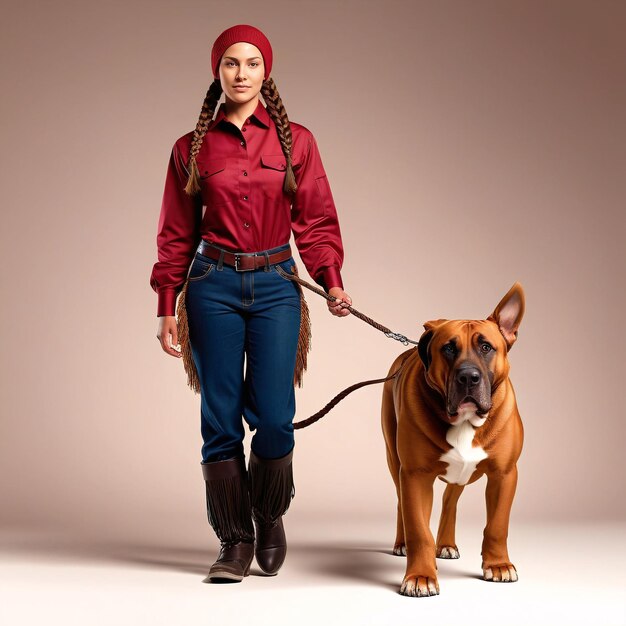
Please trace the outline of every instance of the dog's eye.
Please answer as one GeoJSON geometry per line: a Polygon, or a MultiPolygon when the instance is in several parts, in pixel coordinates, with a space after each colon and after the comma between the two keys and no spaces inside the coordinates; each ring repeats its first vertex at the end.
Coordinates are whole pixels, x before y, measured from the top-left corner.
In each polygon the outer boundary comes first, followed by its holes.
{"type": "Polygon", "coordinates": [[[486,343],[482,343],[480,346],[481,352],[486,353],[487,353],[492,350],[492,346],[490,344],[486,343]]]}
{"type": "Polygon", "coordinates": [[[443,346],[442,350],[448,355],[452,356],[456,353],[456,349],[454,345],[449,343],[443,346]]]}

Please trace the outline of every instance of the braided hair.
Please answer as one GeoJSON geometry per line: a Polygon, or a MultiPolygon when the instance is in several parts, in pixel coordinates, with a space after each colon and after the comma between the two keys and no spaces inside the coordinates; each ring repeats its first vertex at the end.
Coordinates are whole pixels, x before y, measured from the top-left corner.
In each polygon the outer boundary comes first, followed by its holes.
{"type": "MultiPolygon", "coordinates": [[[[283,192],[292,195],[296,192],[297,186],[292,166],[292,149],[293,141],[290,123],[284,106],[272,77],[262,82],[261,92],[265,101],[267,110],[275,125],[281,146],[286,159],[286,169],[283,186],[283,192]]],[[[219,77],[210,86],[205,97],[191,143],[189,159],[189,177],[184,191],[189,195],[194,195],[200,191],[199,176],[196,159],[223,90],[219,77]]]]}

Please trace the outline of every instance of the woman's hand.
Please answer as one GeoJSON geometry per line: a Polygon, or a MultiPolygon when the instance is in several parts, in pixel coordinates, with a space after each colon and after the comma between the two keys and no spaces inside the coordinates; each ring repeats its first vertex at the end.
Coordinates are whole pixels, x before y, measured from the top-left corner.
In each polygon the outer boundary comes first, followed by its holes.
{"type": "Polygon", "coordinates": [[[329,290],[329,295],[334,296],[337,300],[333,301],[327,300],[327,304],[330,312],[334,315],[340,317],[344,317],[350,314],[350,312],[345,306],[344,302],[352,306],[352,301],[349,295],[339,287],[334,287],[329,290]]]}
{"type": "Polygon", "coordinates": [[[157,319],[159,320],[157,337],[161,344],[163,350],[168,354],[175,357],[181,357],[182,355],[180,347],[178,344],[178,339],[177,324],[175,316],[161,316],[157,319]]]}

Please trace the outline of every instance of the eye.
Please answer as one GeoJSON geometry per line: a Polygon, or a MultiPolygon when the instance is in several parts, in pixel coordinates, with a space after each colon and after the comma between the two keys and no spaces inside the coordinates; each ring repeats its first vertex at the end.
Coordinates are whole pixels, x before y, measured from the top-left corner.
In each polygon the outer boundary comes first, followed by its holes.
{"type": "Polygon", "coordinates": [[[253,62],[249,65],[256,66],[260,64],[257,62],[253,62]]]}
{"type": "Polygon", "coordinates": [[[448,356],[454,356],[456,353],[456,349],[454,345],[450,343],[447,344],[446,344],[442,347],[442,351],[448,356]]]}
{"type": "Polygon", "coordinates": [[[484,342],[480,344],[480,349],[482,353],[488,353],[493,349],[491,345],[487,343],[484,342]]]}

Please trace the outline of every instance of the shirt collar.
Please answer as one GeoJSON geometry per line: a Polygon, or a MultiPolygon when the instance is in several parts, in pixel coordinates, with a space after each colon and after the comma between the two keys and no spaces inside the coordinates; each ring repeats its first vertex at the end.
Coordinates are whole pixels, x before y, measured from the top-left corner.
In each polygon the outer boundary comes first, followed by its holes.
{"type": "MultiPolygon", "coordinates": [[[[260,99],[255,110],[250,117],[255,120],[264,127],[269,128],[270,124],[269,122],[270,116],[260,99]]],[[[211,130],[217,126],[221,120],[226,118],[225,102],[221,102],[218,107],[215,117],[207,130],[211,130]]]]}

